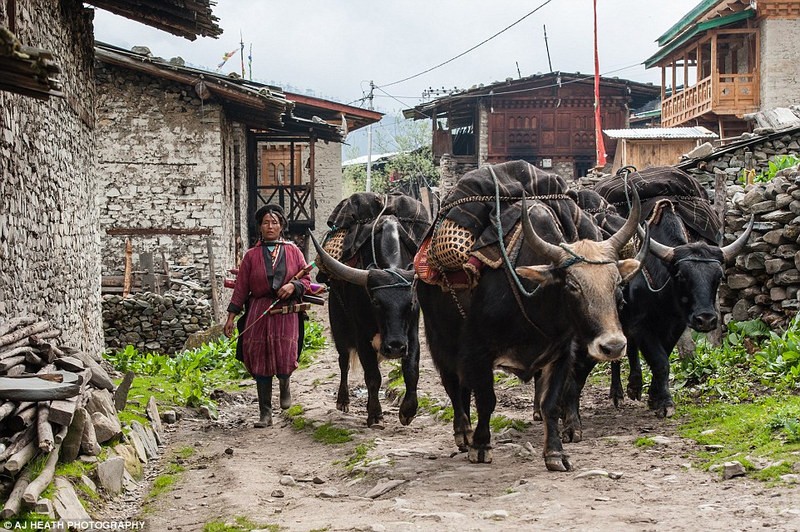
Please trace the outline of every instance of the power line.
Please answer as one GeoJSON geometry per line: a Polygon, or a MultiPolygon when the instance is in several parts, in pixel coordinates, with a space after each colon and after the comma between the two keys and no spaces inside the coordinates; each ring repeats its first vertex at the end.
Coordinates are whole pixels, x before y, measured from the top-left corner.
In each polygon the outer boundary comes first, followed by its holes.
{"type": "Polygon", "coordinates": [[[388,84],[383,84],[382,87],[389,87],[415,78],[421,76],[445,65],[467,54],[500,35],[529,17],[551,2],[553,0],[547,0],[516,21],[479,43],[450,59],[416,74],[388,84]]]}

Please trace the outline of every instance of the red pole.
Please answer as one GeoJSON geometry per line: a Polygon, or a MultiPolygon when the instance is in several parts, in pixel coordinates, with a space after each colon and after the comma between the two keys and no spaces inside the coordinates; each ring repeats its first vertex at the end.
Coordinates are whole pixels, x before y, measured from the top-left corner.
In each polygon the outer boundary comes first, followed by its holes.
{"type": "Polygon", "coordinates": [[[597,0],[594,0],[594,63],[595,67],[594,86],[594,99],[595,125],[596,147],[596,159],[598,168],[606,165],[606,156],[602,130],[600,102],[600,79],[599,62],[597,38],[597,0]]]}

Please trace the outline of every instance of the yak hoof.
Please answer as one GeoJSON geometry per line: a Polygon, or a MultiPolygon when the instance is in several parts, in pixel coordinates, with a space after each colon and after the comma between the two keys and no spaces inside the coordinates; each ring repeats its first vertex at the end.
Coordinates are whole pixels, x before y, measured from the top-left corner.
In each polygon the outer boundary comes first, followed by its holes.
{"type": "Polygon", "coordinates": [[[562,442],[567,443],[577,443],[582,441],[582,430],[579,428],[568,427],[563,430],[561,437],[562,442]]]}
{"type": "Polygon", "coordinates": [[[636,401],[641,401],[642,397],[642,383],[634,384],[629,383],[626,390],[629,398],[636,401]]]}
{"type": "Polygon", "coordinates": [[[487,463],[487,464],[492,462],[492,449],[490,445],[486,447],[481,448],[469,447],[468,458],[471,463],[487,463]]]}
{"type": "Polygon", "coordinates": [[[617,388],[612,387],[609,395],[615,408],[619,408],[620,405],[624,399],[624,395],[622,391],[621,387],[617,388]]]}
{"type": "Polygon", "coordinates": [[[657,418],[663,418],[672,417],[675,413],[675,405],[671,398],[667,398],[662,400],[652,401],[650,402],[649,406],[654,412],[657,418]]]}
{"type": "Polygon", "coordinates": [[[467,452],[470,448],[472,440],[472,430],[462,432],[454,432],[454,437],[456,445],[458,448],[459,452],[467,452]]]}
{"type": "Polygon", "coordinates": [[[545,462],[546,466],[549,471],[557,471],[564,472],[572,470],[572,465],[567,455],[563,453],[556,452],[552,453],[548,453],[545,457],[545,462]]]}
{"type": "Polygon", "coordinates": [[[406,426],[410,424],[416,416],[417,412],[417,406],[418,406],[416,401],[410,401],[409,403],[403,402],[399,410],[399,419],[402,425],[406,426]]]}
{"type": "Polygon", "coordinates": [[[349,402],[343,403],[337,402],[336,407],[338,410],[344,413],[348,413],[349,411],[349,402]]]}
{"type": "Polygon", "coordinates": [[[370,428],[383,429],[384,427],[381,422],[383,421],[383,417],[382,413],[377,415],[372,415],[368,416],[367,421],[367,426],[370,428]]]}
{"type": "Polygon", "coordinates": [[[533,421],[542,421],[542,415],[540,411],[538,410],[534,410],[533,415],[533,421]]]}

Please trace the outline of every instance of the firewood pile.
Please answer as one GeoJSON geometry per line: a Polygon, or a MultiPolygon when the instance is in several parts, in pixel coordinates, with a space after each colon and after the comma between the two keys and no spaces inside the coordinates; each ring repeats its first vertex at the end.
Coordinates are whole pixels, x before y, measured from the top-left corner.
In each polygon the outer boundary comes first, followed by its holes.
{"type": "Polygon", "coordinates": [[[0,322],[0,464],[10,482],[5,486],[4,505],[0,518],[7,519],[19,514],[24,505],[36,506],[42,492],[53,482],[57,462],[72,462],[81,455],[96,456],[101,452],[100,444],[121,435],[122,429],[117,413],[118,398],[114,397],[114,384],[99,360],[76,349],[58,345],[59,332],[48,321],[33,317],[19,317],[0,322]],[[47,456],[44,469],[35,476],[30,466],[39,454],[47,456]]]}

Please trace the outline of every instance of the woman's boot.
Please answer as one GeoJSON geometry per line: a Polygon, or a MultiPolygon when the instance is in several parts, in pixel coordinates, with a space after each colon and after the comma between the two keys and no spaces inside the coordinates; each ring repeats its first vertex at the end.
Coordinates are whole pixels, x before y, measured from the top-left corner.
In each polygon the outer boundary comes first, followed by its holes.
{"type": "Polygon", "coordinates": [[[272,379],[270,376],[269,378],[256,380],[256,387],[258,396],[259,412],[259,421],[254,424],[254,427],[259,428],[264,428],[272,425],[272,407],[271,403],[272,391],[272,379]]]}
{"type": "Polygon", "coordinates": [[[284,377],[278,377],[279,381],[280,395],[280,406],[283,410],[290,408],[292,400],[290,391],[289,386],[289,376],[284,377]]]}

